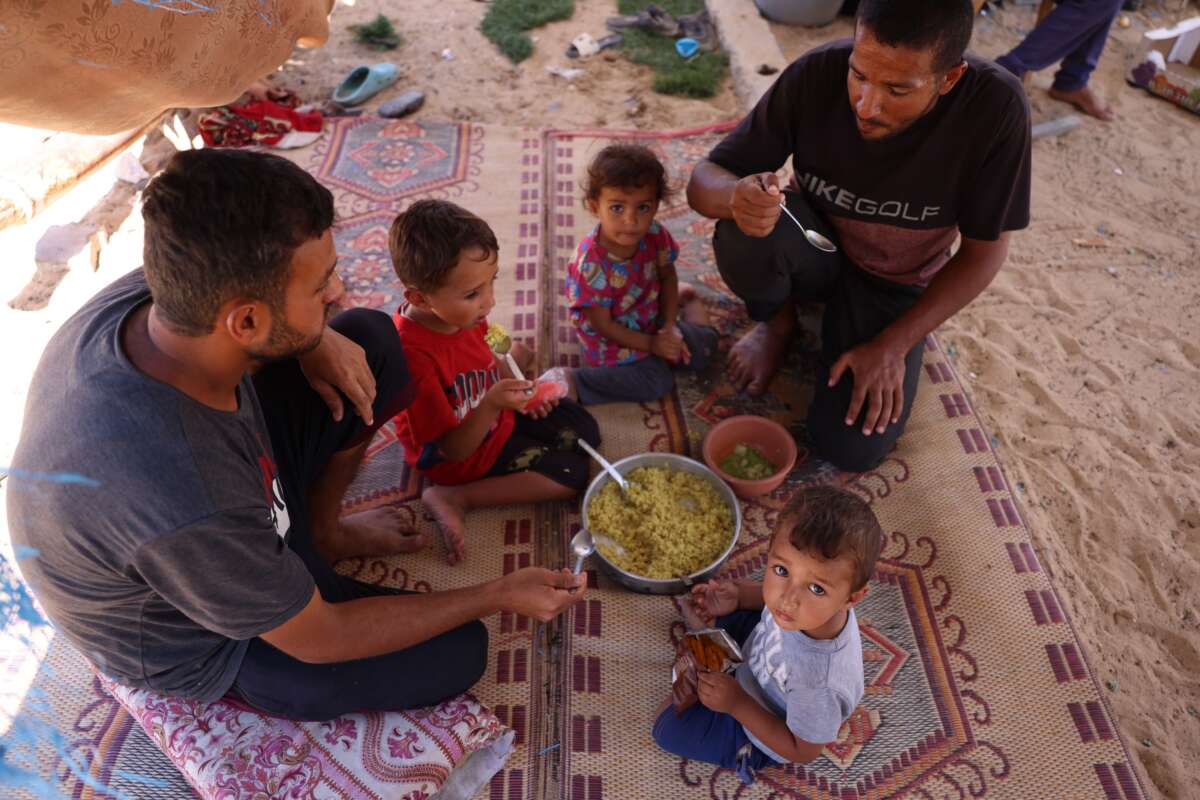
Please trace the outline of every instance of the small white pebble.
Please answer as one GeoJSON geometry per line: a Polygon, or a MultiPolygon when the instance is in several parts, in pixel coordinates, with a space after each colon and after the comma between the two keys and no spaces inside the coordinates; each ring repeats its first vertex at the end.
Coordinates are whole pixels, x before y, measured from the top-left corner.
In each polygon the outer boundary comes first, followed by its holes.
{"type": "Polygon", "coordinates": [[[970,379],[973,380],[977,379],[978,377],[977,373],[973,372],[969,372],[968,374],[970,379]]]}
{"type": "Polygon", "coordinates": [[[1117,275],[1118,271],[1115,267],[1109,266],[1107,270],[1110,275],[1117,275]]]}
{"type": "Polygon", "coordinates": [[[1114,173],[1119,176],[1123,175],[1123,171],[1122,169],[1118,167],[1119,168],[1114,168],[1114,173]]]}

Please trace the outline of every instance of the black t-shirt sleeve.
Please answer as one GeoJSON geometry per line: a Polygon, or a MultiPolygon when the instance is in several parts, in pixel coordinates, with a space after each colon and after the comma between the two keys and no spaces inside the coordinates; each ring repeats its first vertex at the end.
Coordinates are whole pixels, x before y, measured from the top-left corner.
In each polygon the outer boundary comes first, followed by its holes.
{"type": "Polygon", "coordinates": [[[794,151],[797,116],[804,112],[804,87],[809,83],[804,72],[812,68],[805,57],[789,65],[761,98],[755,107],[708,155],[708,160],[740,177],[763,172],[774,172],[783,166],[794,151]]]}
{"type": "Polygon", "coordinates": [[[967,182],[959,224],[960,234],[967,238],[989,241],[997,240],[1002,232],[1022,229],[1028,226],[1030,218],[1031,168],[1031,134],[1028,104],[1023,96],[1010,95],[974,181],[967,182]]]}
{"type": "Polygon", "coordinates": [[[219,513],[143,544],[135,554],[133,566],[142,579],[167,602],[202,627],[235,640],[249,639],[276,628],[303,609],[311,598],[315,583],[302,561],[277,534],[261,508],[219,513]]]}

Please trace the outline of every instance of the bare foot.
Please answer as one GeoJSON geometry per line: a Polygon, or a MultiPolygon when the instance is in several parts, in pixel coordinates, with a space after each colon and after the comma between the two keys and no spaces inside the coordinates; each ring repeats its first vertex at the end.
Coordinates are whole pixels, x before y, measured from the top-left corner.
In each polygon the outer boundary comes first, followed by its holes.
{"type": "Polygon", "coordinates": [[[1112,121],[1116,115],[1107,104],[1102,101],[1089,87],[1085,86],[1077,90],[1065,91],[1051,87],[1047,93],[1053,98],[1070,104],[1079,110],[1103,121],[1112,121]]]}
{"type": "Polygon", "coordinates": [[[452,565],[459,563],[465,556],[464,534],[466,509],[457,498],[453,487],[435,485],[425,489],[421,496],[422,503],[436,524],[442,536],[447,552],[447,562],[452,565]]]}
{"type": "Polygon", "coordinates": [[[790,336],[778,334],[772,331],[767,323],[758,323],[731,348],[729,356],[729,375],[734,387],[739,391],[746,390],[751,396],[758,396],[764,393],[780,365],[790,336]]]}
{"type": "Polygon", "coordinates": [[[680,315],[683,320],[690,324],[703,327],[711,324],[711,318],[705,305],[693,287],[684,285],[679,288],[680,315]]]}
{"type": "Polygon", "coordinates": [[[384,506],[351,514],[338,519],[337,535],[326,537],[318,543],[318,550],[332,564],[342,559],[359,556],[375,556],[414,552],[426,544],[424,535],[407,530],[408,518],[396,507],[384,506]]]}

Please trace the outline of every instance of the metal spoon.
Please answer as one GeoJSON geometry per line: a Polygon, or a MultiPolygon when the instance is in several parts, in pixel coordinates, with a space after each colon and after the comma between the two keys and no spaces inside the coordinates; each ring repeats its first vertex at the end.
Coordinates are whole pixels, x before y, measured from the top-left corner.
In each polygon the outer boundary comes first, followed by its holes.
{"type": "Polygon", "coordinates": [[[825,252],[832,253],[837,252],[837,246],[824,236],[814,230],[806,229],[786,206],[786,201],[780,201],[780,207],[802,232],[809,243],[818,249],[825,252]]]}
{"type": "Polygon", "coordinates": [[[571,542],[571,549],[576,557],[573,573],[577,575],[580,573],[584,560],[595,552],[595,541],[590,531],[585,528],[581,528],[575,535],[571,542]]]}
{"type": "Polygon", "coordinates": [[[628,483],[622,475],[603,456],[584,440],[581,438],[577,441],[581,447],[604,468],[617,484],[624,495],[628,498],[629,487],[628,483]]]}
{"type": "MultiPolygon", "coordinates": [[[[585,528],[581,528],[575,535],[571,542],[571,550],[576,556],[573,574],[578,575],[586,558],[596,552],[596,544],[597,540],[602,544],[613,549],[623,558],[626,554],[626,550],[622,545],[609,537],[601,534],[593,534],[585,528]]],[[[568,593],[574,593],[577,589],[571,588],[568,593]]]]}
{"type": "Polygon", "coordinates": [[[613,551],[617,556],[624,557],[628,554],[623,546],[617,541],[608,536],[598,533],[592,533],[593,540],[597,546],[597,550],[601,546],[605,547],[613,551]]]}

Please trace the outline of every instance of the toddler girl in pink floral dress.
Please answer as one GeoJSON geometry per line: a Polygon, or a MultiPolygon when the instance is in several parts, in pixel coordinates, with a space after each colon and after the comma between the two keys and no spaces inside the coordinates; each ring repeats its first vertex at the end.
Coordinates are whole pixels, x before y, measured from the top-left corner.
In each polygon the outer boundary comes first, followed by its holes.
{"type": "Polygon", "coordinates": [[[581,346],[583,367],[557,370],[546,378],[565,379],[570,395],[586,405],[621,401],[648,402],[669,394],[674,385],[673,368],[704,369],[716,352],[718,336],[702,303],[691,288],[681,290],[675,269],[678,247],[670,234],[654,217],[668,190],[663,164],[644,146],[619,144],[605,147],[589,165],[586,206],[599,220],[592,232],[582,239],[568,268],[566,291],[572,317],[581,346]]]}

